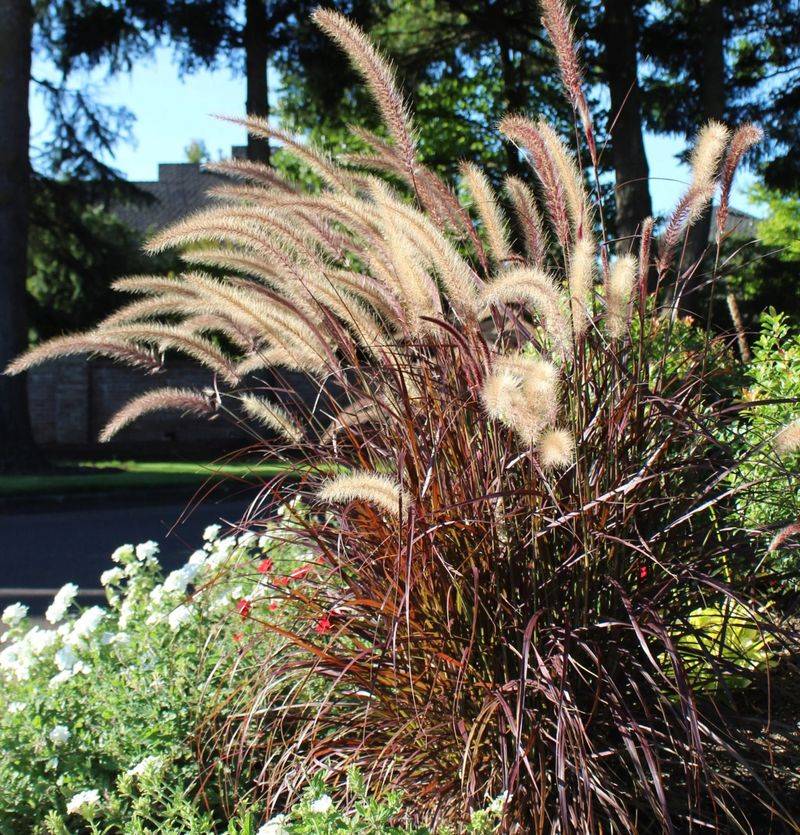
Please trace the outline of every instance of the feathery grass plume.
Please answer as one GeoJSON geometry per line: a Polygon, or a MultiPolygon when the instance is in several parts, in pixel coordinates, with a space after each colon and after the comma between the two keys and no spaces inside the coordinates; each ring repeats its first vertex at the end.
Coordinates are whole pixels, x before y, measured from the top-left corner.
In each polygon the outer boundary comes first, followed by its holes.
{"type": "Polygon", "coordinates": [[[348,474],[342,474],[324,483],[317,493],[318,498],[327,502],[344,504],[353,501],[362,501],[373,505],[396,517],[406,516],[410,506],[411,499],[409,494],[394,480],[388,476],[367,471],[355,471],[348,474]]]}
{"type": "Polygon", "coordinates": [[[141,342],[158,345],[161,351],[172,348],[190,356],[213,371],[229,384],[235,386],[240,379],[231,360],[211,342],[181,327],[148,322],[128,325],[119,325],[100,331],[113,339],[115,338],[132,343],[141,342]]]}
{"type": "Polygon", "coordinates": [[[486,376],[481,393],[482,400],[487,413],[492,418],[507,424],[511,422],[516,407],[519,403],[522,390],[522,378],[511,369],[501,367],[486,376]]]}
{"type": "Polygon", "coordinates": [[[699,192],[706,187],[714,185],[719,171],[720,163],[730,135],[728,128],[718,121],[710,120],[700,131],[696,139],[690,159],[690,163],[692,174],[692,184],[699,192]]]}
{"type": "Polygon", "coordinates": [[[595,264],[595,254],[593,242],[588,238],[582,238],[577,241],[570,254],[569,275],[570,305],[571,309],[573,332],[576,338],[582,336],[587,330],[591,316],[592,294],[595,264]]]}
{"type": "Polygon", "coordinates": [[[217,404],[213,398],[201,392],[184,388],[165,387],[147,392],[133,399],[113,415],[99,435],[100,442],[108,442],[122,429],[142,416],[158,411],[171,410],[181,412],[185,415],[192,414],[199,416],[213,416],[217,410],[217,404]]]}
{"type": "Polygon", "coordinates": [[[746,327],[735,295],[731,290],[726,293],[726,303],[729,313],[736,335],[740,356],[743,363],[748,364],[752,361],[752,354],[748,343],[746,327]]]}
{"type": "Polygon", "coordinates": [[[606,282],[606,319],[608,331],[612,338],[617,339],[621,338],[626,334],[629,317],[629,304],[637,276],[638,262],[635,256],[628,254],[618,257],[612,266],[606,282]]]}
{"type": "Polygon", "coordinates": [[[525,248],[529,262],[535,267],[540,268],[544,266],[547,249],[547,242],[541,220],[532,191],[520,178],[513,176],[507,176],[505,182],[506,193],[511,201],[524,238],[525,248]]]}
{"type": "Polygon", "coordinates": [[[285,194],[297,193],[296,185],[284,177],[268,165],[245,159],[231,159],[205,163],[202,169],[215,173],[222,174],[226,176],[255,183],[268,188],[275,189],[285,194]]]}
{"type": "Polygon", "coordinates": [[[250,256],[232,249],[192,249],[181,253],[181,260],[189,264],[200,264],[206,266],[218,267],[252,276],[271,286],[279,286],[285,280],[282,272],[274,265],[261,258],[250,256]]]}
{"type": "Polygon", "coordinates": [[[382,404],[369,400],[363,400],[339,411],[323,433],[320,439],[322,443],[331,443],[341,431],[359,429],[369,423],[379,423],[385,414],[385,408],[382,404]]]}
{"type": "Polygon", "coordinates": [[[720,179],[721,185],[719,206],[716,214],[717,234],[718,240],[724,234],[728,217],[730,197],[733,179],[743,156],[754,146],[763,139],[763,131],[758,127],[750,123],[746,123],[735,130],[723,164],[720,179]]]}
{"type": "Polygon", "coordinates": [[[240,377],[265,369],[278,367],[293,371],[312,373],[321,371],[320,358],[316,355],[310,355],[299,345],[290,342],[283,345],[266,348],[260,348],[250,353],[237,363],[236,370],[240,377]]]}
{"type": "Polygon", "coordinates": [[[406,165],[396,149],[390,144],[372,132],[362,128],[353,127],[353,135],[370,145],[378,154],[368,159],[369,167],[380,166],[380,170],[393,173],[406,183],[416,194],[422,206],[437,227],[460,237],[466,237],[472,242],[482,263],[480,240],[467,214],[459,202],[452,188],[447,184],[433,171],[417,161],[412,171],[406,170],[406,165]]]}
{"type": "Polygon", "coordinates": [[[460,172],[465,186],[471,197],[476,211],[485,231],[491,253],[496,264],[501,266],[512,256],[505,219],[498,204],[491,185],[485,173],[476,164],[469,162],[463,162],[460,167],[460,172]]]}
{"type": "Polygon", "coordinates": [[[366,302],[388,321],[398,325],[403,319],[402,307],[396,294],[390,289],[370,275],[353,271],[349,269],[330,269],[325,272],[334,286],[347,291],[359,297],[366,302]]]}
{"type": "Polygon", "coordinates": [[[116,324],[133,322],[139,320],[173,314],[182,314],[195,312],[196,303],[189,294],[164,294],[136,299],[108,316],[100,322],[100,327],[108,327],[116,324]]]}
{"type": "Polygon", "coordinates": [[[152,352],[107,332],[90,332],[88,333],[56,337],[35,346],[9,363],[3,373],[14,376],[42,364],[59,358],[79,355],[98,356],[105,356],[135,367],[139,367],[151,371],[159,370],[161,362],[152,352]]]}
{"type": "Polygon", "coordinates": [[[564,142],[550,125],[540,119],[537,126],[544,145],[562,184],[573,227],[574,237],[578,240],[591,236],[591,214],[585,190],[578,167],[573,156],[568,150],[564,142]]]}
{"type": "Polygon", "coordinates": [[[552,429],[544,432],[538,442],[537,451],[541,465],[545,469],[552,469],[568,467],[574,462],[574,443],[569,431],[562,429],[552,429]]]}
{"type": "Polygon", "coordinates": [[[438,290],[431,278],[421,264],[419,256],[406,235],[394,228],[388,228],[386,240],[387,250],[391,257],[391,265],[402,305],[405,311],[409,328],[412,334],[419,335],[430,330],[430,323],[425,322],[422,317],[437,317],[442,311],[438,290]]]}
{"type": "Polygon", "coordinates": [[[401,223],[408,242],[416,248],[418,255],[440,278],[451,306],[462,319],[475,319],[479,312],[478,289],[478,278],[470,266],[450,242],[425,215],[400,200],[387,187],[374,184],[373,192],[386,228],[391,228],[401,223]]]}
{"type": "Polygon", "coordinates": [[[281,406],[270,401],[266,398],[251,394],[245,394],[240,397],[242,408],[247,415],[263,425],[275,431],[291,443],[296,444],[300,443],[304,436],[304,431],[295,419],[281,406]]]}
{"type": "Polygon", "coordinates": [[[397,88],[393,70],[361,30],[342,15],[334,11],[318,8],[312,15],[313,21],[343,49],[364,79],[383,117],[384,122],[397,146],[407,170],[413,172],[416,160],[416,145],[410,115],[403,97],[397,88]]]}
{"type": "Polygon", "coordinates": [[[663,275],[671,265],[680,236],[701,217],[712,199],[716,188],[721,159],[728,141],[729,131],[723,124],[712,120],[699,131],[691,156],[692,180],[689,187],[679,200],[669,218],[661,238],[660,253],[657,263],[658,270],[663,275]]]}
{"type": "Polygon", "coordinates": [[[572,351],[572,334],[568,311],[569,302],[555,284],[551,276],[541,270],[525,268],[508,270],[485,287],[481,296],[482,303],[487,306],[517,302],[530,305],[540,317],[543,328],[552,341],[558,353],[564,357],[572,351]]]}
{"type": "Polygon", "coordinates": [[[187,331],[199,334],[215,333],[224,334],[238,348],[245,353],[249,353],[257,348],[263,341],[262,334],[251,328],[247,328],[238,323],[231,317],[221,314],[206,313],[190,315],[183,319],[182,325],[187,331]]]}
{"type": "Polygon", "coordinates": [[[780,430],[773,439],[773,446],[778,454],[784,456],[792,454],[796,452],[800,449],[800,419],[789,423],[780,430]]]}
{"type": "Polygon", "coordinates": [[[588,104],[583,89],[583,75],[575,46],[574,28],[569,13],[563,0],[542,0],[543,23],[556,52],[562,82],[569,99],[581,118],[582,125],[591,155],[595,157],[595,147],[594,132],[588,104]]]}
{"type": "Polygon", "coordinates": [[[544,195],[544,204],[560,245],[567,251],[570,244],[570,214],[568,210],[564,184],[560,174],[557,170],[537,124],[520,115],[507,115],[499,122],[499,129],[516,145],[525,151],[541,184],[544,195]]]}
{"type": "Polygon", "coordinates": [[[111,286],[114,290],[133,294],[150,295],[156,294],[167,295],[180,294],[193,295],[191,288],[186,286],[185,282],[180,278],[171,278],[164,276],[135,275],[121,278],[114,281],[111,286]]]}
{"type": "Polygon", "coordinates": [[[557,409],[556,398],[557,373],[551,364],[517,354],[499,359],[494,370],[485,377],[481,393],[481,398],[488,415],[513,430],[524,445],[534,446],[546,425],[555,419],[557,409]]]}
{"type": "Polygon", "coordinates": [[[355,181],[350,172],[335,163],[328,154],[280,129],[273,128],[265,118],[254,116],[240,118],[218,115],[216,118],[245,128],[248,134],[262,138],[278,141],[286,151],[306,165],[325,182],[332,187],[349,190],[355,186],[355,181]]]}

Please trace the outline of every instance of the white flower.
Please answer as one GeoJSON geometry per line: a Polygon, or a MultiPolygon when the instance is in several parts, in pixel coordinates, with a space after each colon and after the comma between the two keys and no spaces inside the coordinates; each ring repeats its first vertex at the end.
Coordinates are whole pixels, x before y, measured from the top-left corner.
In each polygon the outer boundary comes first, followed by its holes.
{"type": "Polygon", "coordinates": [[[333,803],[332,799],[329,795],[325,794],[312,803],[309,808],[312,813],[325,814],[333,807],[333,803]]]}
{"type": "Polygon", "coordinates": [[[488,807],[488,811],[494,814],[498,814],[502,813],[508,799],[509,795],[507,791],[503,791],[500,795],[493,799],[488,807]]]}
{"type": "Polygon", "coordinates": [[[105,587],[109,585],[117,583],[123,579],[125,575],[124,571],[120,567],[115,567],[102,572],[100,579],[101,584],[105,587]]]}
{"type": "Polygon", "coordinates": [[[290,835],[288,829],[283,825],[286,819],[285,815],[279,814],[268,821],[260,827],[256,834],[257,835],[290,835]]]}
{"type": "Polygon", "coordinates": [[[111,638],[110,643],[114,645],[118,645],[125,646],[130,644],[131,639],[128,633],[123,631],[119,631],[111,638]]]}
{"type": "Polygon", "coordinates": [[[195,578],[199,570],[199,566],[187,564],[182,567],[171,572],[164,581],[164,590],[168,592],[182,594],[186,592],[187,587],[195,578]]]}
{"type": "Polygon", "coordinates": [[[167,621],[170,627],[173,631],[177,631],[184,623],[190,619],[193,613],[190,606],[180,605],[169,613],[167,621]]]}
{"type": "Polygon", "coordinates": [[[263,550],[267,549],[271,543],[271,538],[266,535],[261,535],[258,540],[258,547],[263,550]]]}
{"type": "Polygon", "coordinates": [[[54,660],[57,667],[60,671],[71,671],[77,662],[78,661],[78,657],[70,646],[63,646],[55,653],[54,660]]]}
{"type": "Polygon", "coordinates": [[[158,584],[150,591],[149,596],[150,600],[157,606],[163,602],[165,590],[163,584],[158,584]]]}
{"type": "Polygon", "coordinates": [[[130,597],[126,597],[121,604],[119,612],[118,624],[121,629],[125,629],[130,622],[135,610],[133,601],[130,597]]]}
{"type": "Polygon", "coordinates": [[[118,563],[132,559],[134,556],[134,546],[129,543],[128,544],[124,544],[115,549],[111,556],[111,560],[118,563]]]}
{"type": "Polygon", "coordinates": [[[7,672],[14,678],[18,680],[25,680],[29,678],[30,660],[22,651],[21,642],[17,642],[4,649],[0,654],[0,669],[7,672]]]}
{"type": "Polygon", "coordinates": [[[89,819],[93,816],[93,812],[99,803],[100,798],[98,790],[87,790],[75,794],[68,803],[66,808],[67,814],[77,814],[89,819]]]}
{"type": "Polygon", "coordinates": [[[216,539],[221,531],[221,525],[217,524],[213,524],[206,527],[203,533],[203,539],[210,542],[216,539]]]}
{"type": "Polygon", "coordinates": [[[201,549],[199,549],[195,551],[190,555],[187,565],[197,566],[199,569],[204,564],[207,558],[207,555],[205,551],[201,549]]]}
{"type": "Polygon", "coordinates": [[[58,636],[54,631],[34,626],[24,635],[22,640],[27,646],[31,654],[37,658],[56,643],[58,636]]]}
{"type": "Polygon", "coordinates": [[[145,562],[153,558],[158,554],[160,549],[158,543],[152,540],[149,540],[145,542],[137,545],[135,551],[136,558],[141,562],[145,562]]]}
{"type": "Polygon", "coordinates": [[[5,608],[0,619],[3,623],[12,628],[18,625],[27,615],[28,611],[28,607],[18,602],[9,605],[5,608]]]}
{"type": "Polygon", "coordinates": [[[94,633],[107,614],[100,606],[93,606],[82,613],[73,626],[72,632],[68,640],[69,643],[77,643],[83,641],[94,633]]]}
{"type": "Polygon", "coordinates": [[[70,737],[70,731],[65,725],[58,725],[53,728],[49,734],[49,738],[52,743],[57,746],[60,746],[66,743],[70,737]]]}
{"type": "Polygon", "coordinates": [[[13,715],[22,712],[26,708],[26,704],[23,702],[15,701],[9,703],[7,707],[7,712],[13,715]]]}
{"type": "Polygon", "coordinates": [[[55,688],[72,678],[76,674],[76,670],[73,668],[68,668],[58,673],[50,679],[48,686],[51,688],[55,688]]]}
{"type": "Polygon", "coordinates": [[[240,547],[247,547],[255,540],[257,535],[251,531],[247,531],[239,537],[238,543],[240,547]]]}
{"type": "Polygon", "coordinates": [[[135,776],[139,777],[159,771],[165,764],[162,757],[152,755],[146,757],[133,767],[129,769],[126,773],[131,776],[135,776]]]}
{"type": "Polygon", "coordinates": [[[53,602],[48,608],[44,616],[50,623],[55,624],[61,621],[64,617],[68,609],[73,602],[78,592],[78,586],[73,583],[67,583],[58,591],[54,598],[53,602]]]}

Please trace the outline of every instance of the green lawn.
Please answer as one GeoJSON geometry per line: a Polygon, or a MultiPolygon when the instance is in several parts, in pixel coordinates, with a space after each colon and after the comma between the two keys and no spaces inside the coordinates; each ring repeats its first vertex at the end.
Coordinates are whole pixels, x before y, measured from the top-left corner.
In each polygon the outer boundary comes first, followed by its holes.
{"type": "Polygon", "coordinates": [[[252,475],[262,478],[272,476],[283,470],[286,465],[279,463],[249,464],[219,464],[200,462],[144,462],[111,460],[98,462],[61,462],[65,472],[54,471],[42,474],[28,475],[0,475],[0,497],[46,495],[154,488],[200,484],[209,478],[222,478],[227,476],[246,477],[252,475]],[[82,472],[73,472],[77,468],[81,468],[82,472]]]}

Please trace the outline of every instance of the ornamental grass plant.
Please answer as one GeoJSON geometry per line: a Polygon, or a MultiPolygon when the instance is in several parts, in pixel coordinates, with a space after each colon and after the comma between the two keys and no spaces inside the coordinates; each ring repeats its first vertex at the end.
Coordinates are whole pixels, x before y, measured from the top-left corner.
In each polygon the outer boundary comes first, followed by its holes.
{"type": "Polygon", "coordinates": [[[251,133],[279,142],[324,184],[311,193],[265,166],[239,159],[209,166],[232,180],[214,191],[219,203],[154,236],[149,250],[182,249],[187,270],[176,277],[134,276],[115,285],[135,297],[92,331],[43,343],[11,365],[11,373],[71,352],[107,355],[157,374],[167,352],[182,351],[210,369],[207,390],[156,388],[121,408],[103,434],[106,439],[140,416],[161,408],[233,421],[252,434],[252,451],[294,462],[296,478],[273,479],[253,500],[240,524],[257,533],[271,523],[272,502],[296,502],[275,534],[305,548],[308,561],[290,576],[267,574],[268,592],[242,606],[239,613],[258,627],[244,651],[256,660],[246,681],[206,718],[215,744],[204,755],[225,762],[234,801],[240,769],[253,770],[258,793],[275,814],[301,794],[307,776],[323,769],[342,791],[354,766],[375,791],[400,789],[412,800],[420,824],[462,826],[471,811],[501,797],[502,830],[520,833],[798,831],[783,785],[789,774],[768,734],[759,746],[731,707],[739,691],[760,676],[758,707],[767,716],[770,669],[796,640],[768,604],[769,576],[748,574],[761,542],[736,521],[737,499],[751,483],[731,487],[731,475],[771,439],[744,450],[724,439],[735,408],[721,383],[729,343],[709,331],[689,341],[679,315],[683,289],[700,266],[683,261],[685,235],[718,195],[717,246],[723,239],[733,174],[760,134],[754,126],[703,125],[695,141],[690,184],[658,234],[647,217],[634,240],[615,241],[607,231],[598,173],[602,151],[589,112],[569,16],[561,0],[544,0],[544,18],[574,113],[578,148],[566,142],[544,120],[509,113],[497,127],[532,166],[531,184],[511,175],[496,185],[473,163],[462,165],[462,199],[418,158],[413,120],[391,68],[361,31],[337,13],[318,9],[313,18],[349,55],[384,118],[385,134],[354,130],[372,152],[338,159],[256,118],[240,121],[251,133]],[[319,398],[302,398],[295,386],[297,373],[315,382],[319,398]],[[258,642],[277,632],[285,640],[277,654],[258,642]],[[277,622],[273,607],[291,601],[293,618],[277,622]]]}

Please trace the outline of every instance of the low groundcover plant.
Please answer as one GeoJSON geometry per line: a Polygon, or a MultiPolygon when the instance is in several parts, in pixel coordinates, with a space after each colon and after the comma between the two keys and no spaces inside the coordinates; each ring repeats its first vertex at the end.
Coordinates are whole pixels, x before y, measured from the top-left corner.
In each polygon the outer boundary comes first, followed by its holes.
{"type": "Polygon", "coordinates": [[[726,344],[708,332],[692,346],[674,339],[682,293],[701,265],[682,262],[684,235],[719,194],[717,245],[722,241],[734,171],[761,133],[749,124],[733,130],[713,121],[699,130],[691,160],[693,178],[658,236],[646,217],[635,240],[614,242],[607,233],[599,183],[599,144],[589,115],[568,14],[559,0],[546,0],[543,11],[583,143],[576,154],[545,121],[510,113],[498,127],[532,166],[536,185],[506,176],[500,193],[476,165],[461,166],[466,204],[418,158],[412,118],[388,65],[358,29],[337,13],[317,10],[314,21],[348,53],[384,116],[385,136],[356,131],[372,152],[338,159],[252,117],[242,122],[252,133],[279,141],[324,183],[312,193],[268,168],[245,160],[213,164],[212,169],[245,182],[216,188],[217,203],[154,237],[150,251],[183,246],[187,270],[176,277],[134,276],[115,285],[136,297],[94,330],[39,345],[11,366],[12,372],[70,353],[104,354],[157,373],[168,351],[184,352],[211,369],[208,390],[157,388],[122,407],[103,433],[108,438],[139,416],[161,408],[231,420],[251,431],[255,450],[294,462],[297,476],[267,483],[241,524],[258,535],[270,521],[270,501],[303,503],[283,514],[280,532],[309,554],[293,576],[264,573],[268,593],[238,605],[255,636],[243,650],[250,675],[207,721],[229,770],[231,797],[246,770],[272,816],[301,795],[310,774],[324,770],[337,797],[355,766],[374,790],[403,789],[420,824],[462,826],[471,812],[500,797],[502,828],[519,832],[764,831],[770,820],[797,827],[781,793],[781,757],[755,744],[731,710],[738,690],[771,667],[724,637],[732,611],[777,659],[795,640],[767,604],[768,576],[749,577],[759,542],[737,520],[737,502],[752,485],[731,486],[732,473],[751,456],[800,446],[800,431],[774,446],[771,437],[754,438],[746,451],[724,439],[734,412],[718,381],[726,344]],[[305,375],[324,397],[302,398],[290,372],[305,375]],[[260,636],[281,636],[279,653],[260,648],[260,636]],[[290,624],[275,617],[276,599],[293,608],[290,624]],[[710,611],[715,612],[713,640],[704,640],[710,611]]]}

